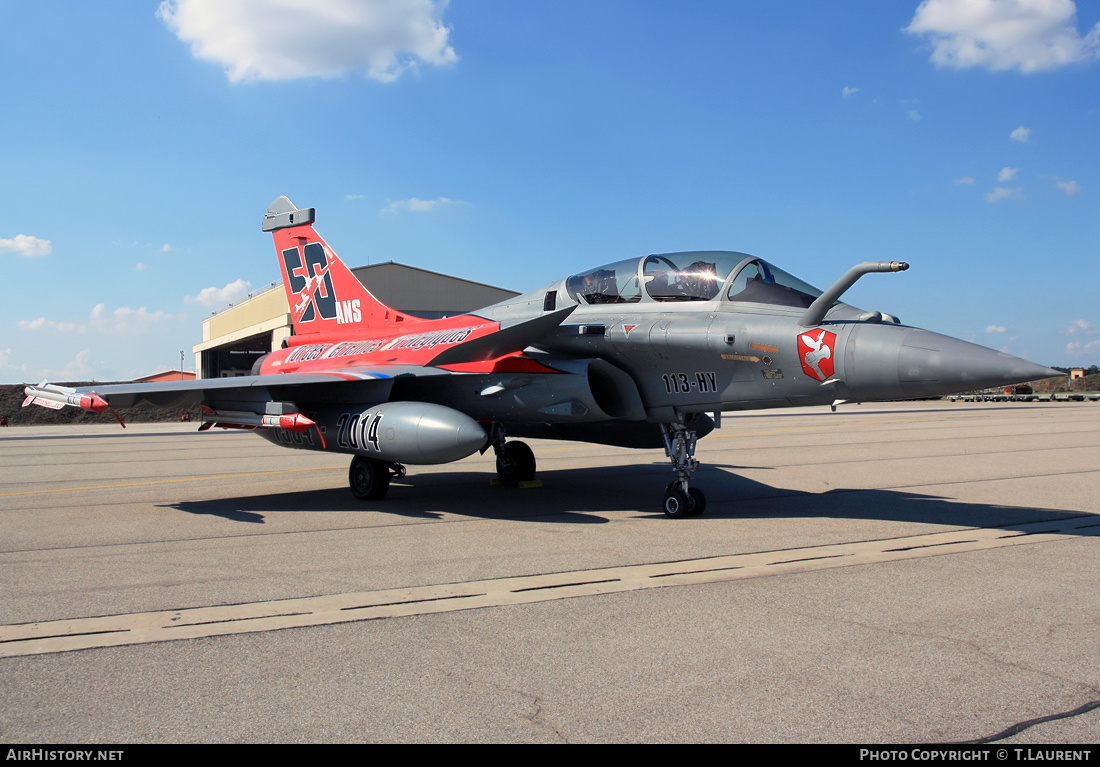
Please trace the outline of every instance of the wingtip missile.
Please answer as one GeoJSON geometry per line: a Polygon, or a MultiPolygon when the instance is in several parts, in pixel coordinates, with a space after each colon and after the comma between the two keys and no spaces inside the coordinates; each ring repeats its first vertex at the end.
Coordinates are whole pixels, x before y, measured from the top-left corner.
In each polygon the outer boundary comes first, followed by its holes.
{"type": "Polygon", "coordinates": [[[75,389],[64,387],[44,382],[36,386],[30,385],[25,387],[26,398],[23,403],[23,407],[33,404],[53,409],[59,409],[65,406],[73,406],[98,414],[105,412],[110,408],[108,402],[95,392],[79,392],[75,389]]]}

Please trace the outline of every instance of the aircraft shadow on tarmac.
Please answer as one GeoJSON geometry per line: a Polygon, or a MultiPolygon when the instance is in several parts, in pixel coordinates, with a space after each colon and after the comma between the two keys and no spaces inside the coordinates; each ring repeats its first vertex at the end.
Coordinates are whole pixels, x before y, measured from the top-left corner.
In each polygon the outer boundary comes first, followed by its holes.
{"type": "Polygon", "coordinates": [[[389,515],[399,518],[440,519],[445,513],[471,517],[556,524],[601,524],[610,521],[606,514],[623,512],[668,524],[704,524],[710,519],[735,518],[826,518],[915,522],[939,525],[1017,529],[1026,523],[1052,521],[1088,514],[1079,510],[965,502],[939,496],[897,490],[837,488],[819,494],[776,487],[733,473],[738,467],[709,464],[696,474],[697,484],[707,492],[708,504],[705,516],[684,520],[666,520],[659,508],[666,472],[663,463],[581,468],[539,473],[542,488],[491,487],[489,473],[433,471],[396,480],[385,501],[358,502],[346,487],[179,502],[161,506],[198,515],[211,515],[242,523],[264,524],[267,515],[277,513],[364,513],[389,515]]]}

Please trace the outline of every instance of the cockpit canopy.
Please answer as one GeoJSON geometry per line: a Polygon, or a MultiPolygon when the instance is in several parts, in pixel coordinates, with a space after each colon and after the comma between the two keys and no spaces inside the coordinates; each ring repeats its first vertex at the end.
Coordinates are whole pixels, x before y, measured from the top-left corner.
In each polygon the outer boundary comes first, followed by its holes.
{"type": "Polygon", "coordinates": [[[672,302],[709,301],[721,296],[725,300],[807,308],[822,292],[763,260],[743,253],[715,251],[651,255],[619,262],[566,278],[566,289],[573,300],[584,304],[634,303],[642,301],[672,302]]]}

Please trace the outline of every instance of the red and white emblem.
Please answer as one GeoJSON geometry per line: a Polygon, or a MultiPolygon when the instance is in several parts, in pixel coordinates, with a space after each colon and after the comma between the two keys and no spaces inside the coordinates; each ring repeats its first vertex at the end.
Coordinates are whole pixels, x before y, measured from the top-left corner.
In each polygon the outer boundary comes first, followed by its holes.
{"type": "Polygon", "coordinates": [[[632,331],[637,327],[637,323],[633,324],[623,324],[622,327],[626,336],[629,336],[632,331]]]}
{"type": "Polygon", "coordinates": [[[807,376],[823,382],[834,374],[834,362],[833,358],[836,334],[823,329],[819,329],[798,335],[797,341],[798,351],[803,370],[807,376]]]}

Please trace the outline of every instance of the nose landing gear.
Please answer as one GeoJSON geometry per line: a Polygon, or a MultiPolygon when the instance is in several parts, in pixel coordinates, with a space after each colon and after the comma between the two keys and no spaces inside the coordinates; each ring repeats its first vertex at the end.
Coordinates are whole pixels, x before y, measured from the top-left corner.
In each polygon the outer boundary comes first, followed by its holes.
{"type": "Polygon", "coordinates": [[[698,436],[695,431],[687,428],[686,420],[683,414],[679,414],[677,422],[670,424],[660,424],[666,454],[672,462],[675,478],[666,488],[662,509],[667,517],[674,518],[682,518],[702,515],[706,507],[706,497],[700,489],[689,486],[690,478],[699,465],[694,456],[698,436]]]}

